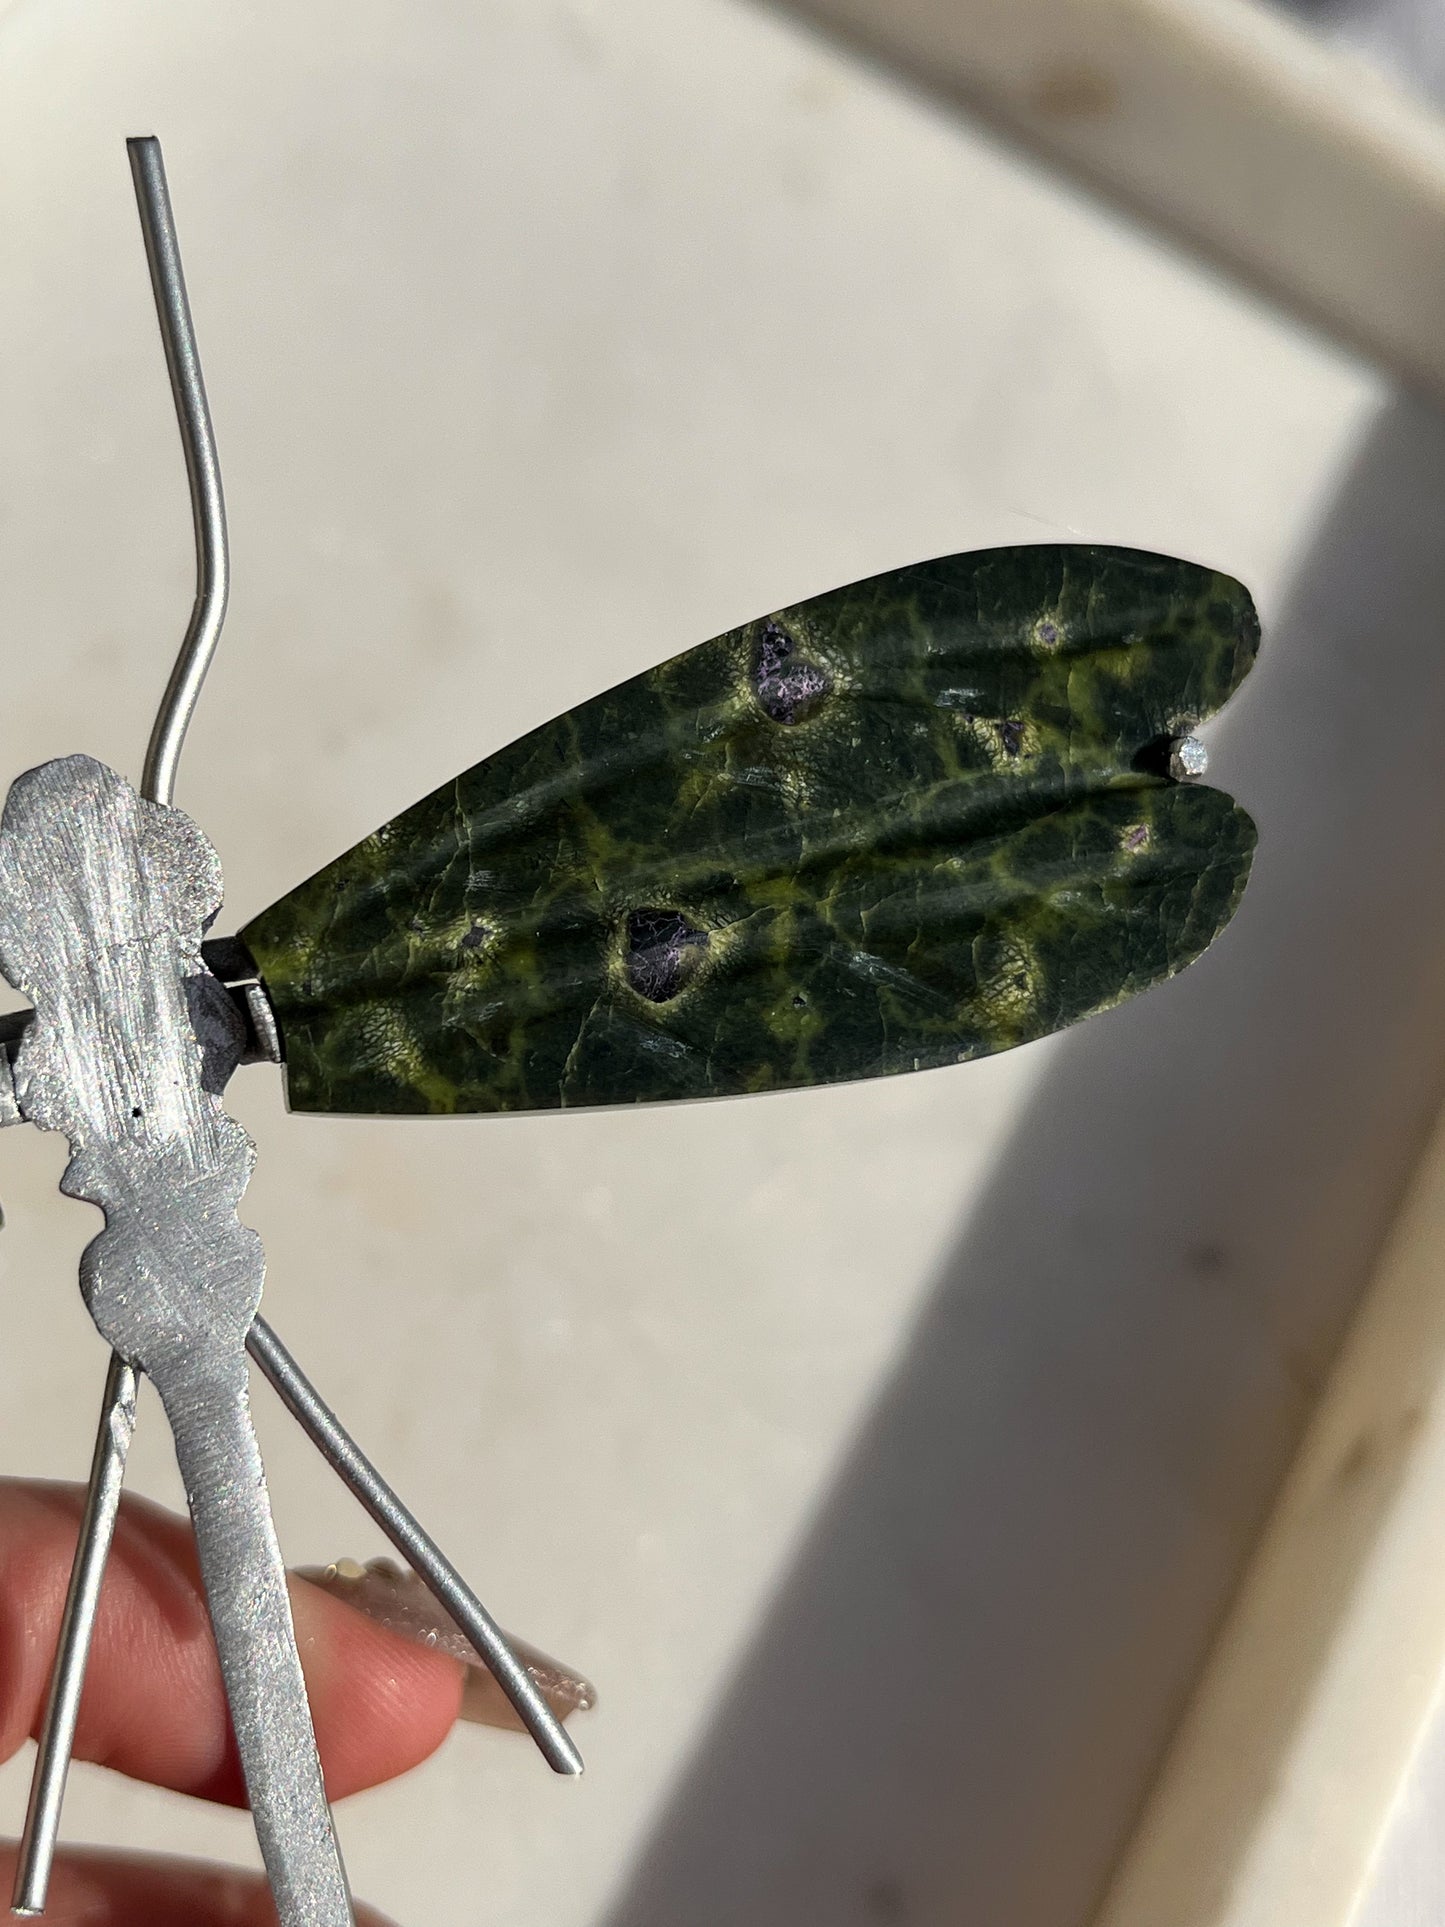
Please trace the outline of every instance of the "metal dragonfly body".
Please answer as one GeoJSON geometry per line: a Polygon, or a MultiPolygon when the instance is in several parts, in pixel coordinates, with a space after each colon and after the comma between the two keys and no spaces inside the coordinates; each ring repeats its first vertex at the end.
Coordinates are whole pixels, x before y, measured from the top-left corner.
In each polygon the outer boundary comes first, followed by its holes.
{"type": "Polygon", "coordinates": [[[344,1927],[352,1917],[322,1781],[260,1456],[249,1413],[245,1342],[260,1305],[265,1260],[258,1236],[235,1215],[255,1158],[250,1138],[225,1112],[218,1094],[243,1052],[245,1027],[200,956],[201,932],[221,904],[221,867],[211,846],[180,810],[142,800],[120,777],[93,760],[77,756],[33,770],[12,785],[0,832],[0,966],[13,986],[32,997],[36,1014],[15,1051],[12,1092],[18,1117],[69,1137],[72,1154],[61,1190],[101,1207],[106,1224],[81,1257],[81,1291],[99,1330],[120,1356],[152,1378],[165,1408],[187,1492],[216,1642],[259,1839],[282,1919],[344,1927]]]}
{"type": "Polygon", "coordinates": [[[84,1255],[81,1288],[114,1354],[22,1850],[16,1910],[42,1910],[84,1663],[134,1415],[136,1371],[152,1374],[174,1431],[248,1790],[283,1927],[345,1927],[352,1913],[324,1795],[246,1393],[248,1352],[487,1663],[556,1771],[580,1771],[578,1755],[494,1622],[330,1412],[261,1315],[260,1243],[235,1217],[252,1149],[219,1097],[243,1055],[283,1060],[294,1110],[471,1113],[747,1094],[946,1065],[1029,1041],[1119,1002],[1193,962],[1233,914],[1249,871],[1254,825],[1229,798],[1196,783],[1205,759],[1191,728],[1226,702],[1253,662],[1259,625],[1241,585],[1205,567],[1126,549],[1044,545],[941,558],[814,598],[702,644],[546,725],[443,786],[253,920],[237,939],[202,940],[221,895],[215,853],[170,801],[179,746],[225,612],[226,548],[220,481],[157,147],[130,145],[196,512],[198,601],[136,795],[116,774],[80,756],[30,772],[14,785],[0,833],[0,966],[36,1005],[11,1031],[13,1090],[0,1074],[0,1122],[28,1119],[71,1138],[66,1189],[102,1205],[107,1228],[84,1255]]]}
{"type": "Polygon", "coordinates": [[[13,1912],[43,1913],[94,1618],[135,1419],[138,1372],[152,1375],[174,1435],[248,1796],[282,1927],[348,1927],[354,1917],[327,1803],[248,1397],[248,1352],[339,1475],[396,1546],[487,1669],[556,1772],[578,1774],[582,1760],[528,1669],[466,1582],[353,1440],[258,1311],[265,1265],[259,1238],[235,1214],[253,1164],[253,1145],[219,1098],[242,1058],[278,1055],[264,997],[255,983],[226,984],[202,956],[202,935],[222,903],[220,862],[199,829],[170,803],[181,745],[222,626],[229,578],[220,476],[159,146],[147,137],[128,146],[190,483],[196,535],[197,601],[147,751],[141,795],[93,758],[71,757],[32,770],[13,783],[0,827],[0,970],[35,1006],[0,1024],[0,1125],[29,1121],[69,1137],[72,1153],[62,1188],[101,1207],[107,1224],[82,1255],[81,1288],[99,1330],[114,1348],[16,1872],[13,1912]]]}

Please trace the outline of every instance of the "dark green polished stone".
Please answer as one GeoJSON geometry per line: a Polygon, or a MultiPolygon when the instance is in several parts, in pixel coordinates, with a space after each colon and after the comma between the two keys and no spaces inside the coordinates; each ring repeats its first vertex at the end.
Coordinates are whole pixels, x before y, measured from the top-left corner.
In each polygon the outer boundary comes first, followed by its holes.
{"type": "Polygon", "coordinates": [[[1032,1040],[1116,1003],[1190,963],[1230,918],[1245,883],[1255,838],[1251,820],[1220,792],[1168,780],[1167,741],[1221,706],[1253,662],[1259,630],[1249,595],[1232,579],[1171,558],[1095,546],[1028,546],[950,557],[895,571],[778,612],[699,646],[546,724],[434,792],[263,913],[241,933],[263,974],[283,1035],[291,1105],[308,1111],[452,1113],[613,1104],[774,1090],[954,1063],[1032,1040]]]}

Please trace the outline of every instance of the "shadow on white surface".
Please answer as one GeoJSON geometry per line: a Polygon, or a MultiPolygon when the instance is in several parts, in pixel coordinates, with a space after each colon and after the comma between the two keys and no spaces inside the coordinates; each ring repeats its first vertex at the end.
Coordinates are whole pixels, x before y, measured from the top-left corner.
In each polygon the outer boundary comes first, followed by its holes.
{"type": "Polygon", "coordinates": [[[1324,524],[1254,677],[1216,737],[1215,772],[1258,816],[1262,848],[1244,909],[1212,954],[1173,986],[1083,1028],[1059,1053],[983,1200],[943,1267],[932,1301],[609,1920],[612,1927],[786,1927],[965,1922],[972,1927],[1084,1927],[1123,1842],[1358,1294],[1440,1092],[1445,1066],[1445,630],[1445,419],[1401,401],[1380,419],[1324,524]]]}

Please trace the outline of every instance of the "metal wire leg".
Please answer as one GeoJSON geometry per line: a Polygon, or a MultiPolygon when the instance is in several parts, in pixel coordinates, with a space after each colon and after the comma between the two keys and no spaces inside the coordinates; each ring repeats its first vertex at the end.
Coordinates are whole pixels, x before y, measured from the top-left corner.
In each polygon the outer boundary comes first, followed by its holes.
{"type": "Polygon", "coordinates": [[[58,1832],[60,1816],[103,1575],[121,1497],[126,1460],[135,1422],[138,1374],[117,1355],[113,1355],[106,1381],[103,1412],[96,1443],[86,1503],[60,1627],[55,1664],[32,1778],[28,1809],[18,1857],[11,1911],[22,1916],[44,1912],[58,1832]]]}

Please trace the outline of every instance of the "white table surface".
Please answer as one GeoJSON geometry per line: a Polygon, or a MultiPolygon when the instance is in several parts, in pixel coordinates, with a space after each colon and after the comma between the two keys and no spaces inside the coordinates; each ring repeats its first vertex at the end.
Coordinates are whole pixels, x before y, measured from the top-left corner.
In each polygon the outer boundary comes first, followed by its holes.
{"type": "MultiPolygon", "coordinates": [[[[1219,773],[1261,817],[1264,853],[1232,935],[1185,980],[1066,1039],[955,1073],[687,1111],[433,1124],[288,1119],[268,1069],[238,1077],[233,1104],[261,1145],[247,1213],[268,1241],[268,1314],[505,1622],[597,1679],[583,1784],[555,1784],[519,1741],[465,1729],[411,1780],[345,1804],[339,1821],[356,1889],[413,1927],[765,1927],[803,1921],[1082,1927],[1195,1672],[1441,1085],[1440,914],[1409,887],[1445,850],[1437,793],[1440,428],[1345,358],[815,38],[733,0],[255,0],[243,7],[15,0],[0,15],[0,610],[6,771],[81,748],[133,774],[190,595],[189,518],[121,141],[138,130],[164,136],[230,501],[237,583],[227,634],[177,792],[221,848],[236,922],[457,768],[574,701],[744,617],[871,571],[949,549],[1058,537],[1121,541],[1207,559],[1252,583],[1271,629],[1267,658],[1217,740],[1219,773]]],[[[82,1474],[104,1360],[73,1283],[91,1214],[54,1194],[62,1148],[26,1130],[4,1139],[5,1466],[20,1475],[82,1474]]],[[[66,1815],[70,1836],[249,1857],[247,1822],[79,1769],[66,1815]]],[[[379,1549],[375,1533],[263,1395],[258,1401],[282,1541],[298,1564],[379,1549]]],[[[177,1498],[160,1411],[145,1405],[133,1484],[177,1498]]],[[[0,1772],[0,1799],[18,1824],[28,1760],[0,1772]]]]}
{"type": "Polygon", "coordinates": [[[1445,1799],[1445,1694],[1438,1694],[1430,1725],[1400,1796],[1397,1809],[1382,1843],[1369,1890],[1356,1915],[1355,1927],[1436,1927],[1445,1916],[1445,1856],[1441,1836],[1442,1803],[1445,1799]]]}

